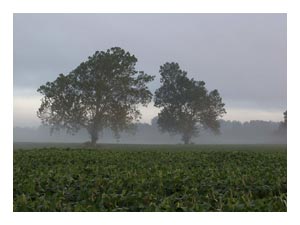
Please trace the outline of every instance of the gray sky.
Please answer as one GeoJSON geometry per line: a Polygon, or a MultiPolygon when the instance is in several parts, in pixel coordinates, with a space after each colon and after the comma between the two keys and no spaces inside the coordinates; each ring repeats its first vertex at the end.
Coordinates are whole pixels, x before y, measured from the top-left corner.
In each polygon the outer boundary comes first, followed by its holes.
{"type": "MultiPolygon", "coordinates": [[[[41,98],[36,91],[38,87],[48,81],[53,81],[61,73],[68,73],[85,60],[97,50],[104,50],[116,46],[121,47],[133,54],[138,58],[137,68],[151,75],[156,75],[155,81],[150,84],[151,92],[159,87],[159,66],[167,62],[175,61],[179,63],[182,69],[187,71],[189,77],[205,81],[209,90],[218,89],[226,105],[227,114],[224,119],[245,121],[255,119],[280,121],[287,106],[287,68],[286,55],[287,51],[286,14],[14,14],[14,126],[38,126],[39,122],[36,113],[41,98]]],[[[160,111],[151,105],[147,108],[141,109],[143,114],[142,121],[147,122],[160,111]]]]}

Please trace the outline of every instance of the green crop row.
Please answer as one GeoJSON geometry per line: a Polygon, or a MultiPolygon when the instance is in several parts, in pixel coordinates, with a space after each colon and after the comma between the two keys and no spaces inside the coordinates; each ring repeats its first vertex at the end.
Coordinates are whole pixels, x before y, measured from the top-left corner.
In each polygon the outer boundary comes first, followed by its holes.
{"type": "Polygon", "coordinates": [[[211,149],[207,151],[188,151],[182,145],[182,150],[176,150],[152,151],[147,149],[130,151],[118,150],[57,149],[14,150],[14,189],[13,194],[14,211],[287,211],[287,165],[286,150],[274,151],[259,151],[256,146],[252,150],[242,151],[215,151],[211,149]]]}

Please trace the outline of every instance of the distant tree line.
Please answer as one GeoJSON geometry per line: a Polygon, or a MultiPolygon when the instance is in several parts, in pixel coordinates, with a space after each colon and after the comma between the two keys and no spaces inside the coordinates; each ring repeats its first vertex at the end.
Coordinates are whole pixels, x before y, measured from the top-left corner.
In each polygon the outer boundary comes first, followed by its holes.
{"type": "MultiPolygon", "coordinates": [[[[211,131],[204,129],[199,129],[200,135],[191,139],[191,142],[197,144],[281,144],[286,144],[286,133],[282,132],[278,133],[278,129],[281,125],[281,122],[277,122],[256,120],[245,122],[220,120],[220,134],[216,136],[211,131]]],[[[152,119],[151,124],[141,123],[136,123],[136,131],[131,133],[121,131],[119,139],[115,139],[113,132],[109,129],[105,129],[100,137],[101,137],[103,143],[121,143],[144,144],[180,144],[182,136],[179,134],[170,135],[169,133],[160,133],[157,122],[157,117],[152,119]]],[[[72,142],[83,143],[89,138],[89,134],[85,129],[81,129],[74,135],[68,135],[63,129],[50,135],[50,128],[42,125],[36,128],[14,127],[14,142],[72,142]]]]}

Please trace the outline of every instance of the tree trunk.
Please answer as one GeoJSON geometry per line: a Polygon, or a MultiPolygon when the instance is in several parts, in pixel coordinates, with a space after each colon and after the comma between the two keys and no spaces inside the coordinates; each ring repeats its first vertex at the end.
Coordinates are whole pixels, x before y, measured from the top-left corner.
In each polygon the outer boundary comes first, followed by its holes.
{"type": "Polygon", "coordinates": [[[89,131],[91,138],[91,145],[94,146],[95,146],[98,139],[98,131],[94,129],[90,131],[89,131]]]}
{"type": "Polygon", "coordinates": [[[182,140],[183,142],[184,140],[184,144],[189,144],[190,142],[191,136],[189,134],[185,133],[184,135],[183,133],[182,140]]]}

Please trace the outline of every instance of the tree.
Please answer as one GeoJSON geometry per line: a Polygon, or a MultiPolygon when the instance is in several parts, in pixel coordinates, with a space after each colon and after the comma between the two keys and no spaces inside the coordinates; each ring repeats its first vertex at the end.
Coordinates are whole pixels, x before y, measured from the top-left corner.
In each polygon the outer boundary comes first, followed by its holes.
{"type": "Polygon", "coordinates": [[[284,117],[284,121],[280,122],[279,127],[277,133],[286,135],[287,131],[287,110],[283,113],[284,117]]]}
{"type": "Polygon", "coordinates": [[[160,67],[160,71],[161,77],[160,81],[162,84],[160,88],[155,91],[155,97],[154,101],[156,107],[162,107],[161,111],[158,115],[158,125],[163,132],[168,132],[172,134],[181,134],[184,143],[188,144],[193,136],[197,136],[201,127],[212,130],[215,134],[219,133],[220,124],[218,118],[225,114],[224,104],[217,90],[215,90],[208,92],[203,81],[196,81],[187,77],[187,72],[181,70],[178,63],[166,63],[160,67]]]}
{"type": "Polygon", "coordinates": [[[285,128],[287,128],[287,110],[283,113],[284,115],[284,122],[283,123],[285,128]]]}
{"type": "Polygon", "coordinates": [[[148,89],[146,84],[154,79],[154,76],[147,75],[142,71],[136,71],[135,66],[138,58],[118,47],[114,47],[106,51],[97,51],[90,57],[67,75],[61,74],[54,82],[48,82],[40,87],[37,91],[43,95],[42,103],[37,113],[43,124],[51,125],[51,132],[64,128],[69,133],[74,134],[82,128],[86,128],[91,138],[91,144],[95,145],[98,139],[98,134],[105,128],[110,128],[118,138],[120,131],[127,130],[133,127],[132,122],[137,120],[142,116],[138,108],[138,104],[146,105],[152,100],[152,94],[148,89]]]}

